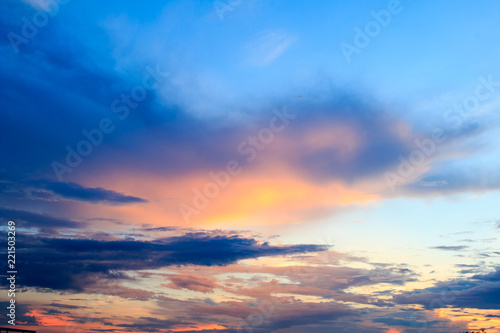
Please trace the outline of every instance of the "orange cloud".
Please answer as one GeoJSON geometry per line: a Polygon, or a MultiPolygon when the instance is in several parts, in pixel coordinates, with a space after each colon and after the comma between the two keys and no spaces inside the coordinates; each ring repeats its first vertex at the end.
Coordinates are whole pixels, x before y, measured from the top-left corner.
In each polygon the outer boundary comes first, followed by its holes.
{"type": "Polygon", "coordinates": [[[183,328],[179,328],[171,329],[170,330],[174,332],[179,332],[190,331],[188,332],[195,331],[214,330],[223,330],[227,329],[227,328],[218,324],[208,324],[206,325],[195,325],[197,326],[193,328],[192,326],[183,328]]]}
{"type": "Polygon", "coordinates": [[[66,316],[58,315],[59,316],[48,315],[42,314],[40,311],[36,310],[31,310],[30,312],[26,314],[26,315],[35,317],[39,325],[44,326],[50,327],[53,326],[63,326],[70,325],[74,323],[72,319],[66,316]]]}
{"type": "Polygon", "coordinates": [[[340,182],[332,182],[325,184],[312,183],[298,176],[292,170],[277,165],[268,168],[243,170],[240,174],[231,177],[228,185],[224,188],[217,185],[207,172],[187,175],[173,179],[147,175],[116,174],[110,178],[102,177],[96,178],[91,182],[85,182],[86,187],[98,184],[106,188],[147,199],[149,203],[126,206],[111,206],[84,204],[78,205],[76,213],[88,218],[98,216],[104,216],[139,223],[148,223],[160,226],[170,225],[185,226],[217,227],[229,225],[237,225],[244,226],[262,224],[300,223],[314,216],[331,213],[335,207],[364,204],[379,199],[378,195],[366,193],[361,189],[348,187],[340,182]]]}
{"type": "Polygon", "coordinates": [[[150,202],[126,206],[111,206],[80,204],[76,207],[77,213],[85,217],[105,216],[137,223],[147,223],[160,226],[164,225],[210,227],[264,225],[288,223],[299,223],[331,214],[339,207],[350,205],[361,205],[381,198],[376,194],[380,188],[380,180],[348,185],[340,180],[331,180],[320,183],[311,179],[294,164],[296,151],[321,151],[325,149],[338,158],[339,163],[348,165],[355,156],[364,139],[354,126],[342,123],[336,123],[308,128],[291,137],[284,134],[276,137],[253,161],[247,162],[242,155],[238,164],[241,171],[238,175],[231,175],[228,182],[223,175],[218,185],[212,173],[228,172],[223,168],[193,172],[172,176],[134,172],[124,170],[111,172],[103,170],[101,174],[95,174],[90,178],[80,179],[79,182],[88,187],[101,187],[146,199],[150,202]]]}

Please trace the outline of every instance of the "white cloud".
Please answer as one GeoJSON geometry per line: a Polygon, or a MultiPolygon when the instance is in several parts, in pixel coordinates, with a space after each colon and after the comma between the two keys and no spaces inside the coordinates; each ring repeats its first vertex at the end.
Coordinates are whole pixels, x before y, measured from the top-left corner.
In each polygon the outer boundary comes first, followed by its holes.
{"type": "Polygon", "coordinates": [[[283,32],[274,31],[259,38],[248,46],[250,57],[249,61],[252,65],[259,66],[266,66],[273,62],[277,59],[295,42],[296,38],[289,35],[283,32]]]}
{"type": "Polygon", "coordinates": [[[58,5],[56,0],[22,0],[26,3],[27,3],[37,10],[42,10],[47,12],[52,11],[53,11],[58,5]]]}

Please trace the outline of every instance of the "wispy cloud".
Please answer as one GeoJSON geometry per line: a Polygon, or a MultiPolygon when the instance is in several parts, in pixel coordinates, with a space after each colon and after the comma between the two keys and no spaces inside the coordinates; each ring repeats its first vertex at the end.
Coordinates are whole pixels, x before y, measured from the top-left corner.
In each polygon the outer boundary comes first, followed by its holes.
{"type": "Polygon", "coordinates": [[[257,66],[266,66],[277,60],[281,56],[296,42],[296,38],[282,31],[274,31],[265,34],[247,46],[250,64],[257,66]]]}
{"type": "Polygon", "coordinates": [[[448,251],[460,251],[464,250],[468,248],[468,246],[435,246],[429,248],[433,249],[448,251]]]}

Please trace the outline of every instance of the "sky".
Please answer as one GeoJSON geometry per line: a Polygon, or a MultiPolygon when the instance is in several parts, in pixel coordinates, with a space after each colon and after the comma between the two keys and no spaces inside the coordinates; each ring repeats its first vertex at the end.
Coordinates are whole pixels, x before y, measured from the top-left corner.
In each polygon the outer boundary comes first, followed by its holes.
{"type": "Polygon", "coordinates": [[[385,1],[283,1],[243,0],[187,1],[4,0],[0,6],[0,110],[0,224],[2,244],[0,326],[10,325],[6,307],[16,299],[15,326],[47,333],[103,332],[298,333],[354,332],[373,333],[446,333],[485,329],[488,333],[500,332],[500,66],[500,2],[492,0],[468,1],[395,0],[385,1]],[[9,221],[15,222],[16,297],[9,296],[7,253],[9,221]]]}

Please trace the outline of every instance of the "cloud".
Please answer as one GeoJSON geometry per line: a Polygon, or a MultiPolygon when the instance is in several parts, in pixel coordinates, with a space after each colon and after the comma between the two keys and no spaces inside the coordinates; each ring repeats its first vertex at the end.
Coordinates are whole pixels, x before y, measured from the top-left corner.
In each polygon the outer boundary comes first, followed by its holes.
{"type": "Polygon", "coordinates": [[[432,170],[423,175],[422,179],[415,183],[409,185],[405,188],[413,193],[443,195],[471,191],[479,192],[497,190],[500,188],[500,177],[497,172],[499,164],[497,161],[480,162],[475,165],[454,165],[450,163],[442,163],[436,164],[432,170]]]}
{"type": "Polygon", "coordinates": [[[75,183],[50,182],[46,184],[45,188],[65,198],[66,198],[95,203],[120,204],[143,203],[147,202],[147,200],[140,198],[119,193],[101,188],[88,188],[75,183]]]}
{"type": "MultiPolygon", "coordinates": [[[[37,39],[25,46],[38,51],[19,57],[9,57],[7,66],[26,75],[13,76],[5,72],[0,73],[8,83],[7,97],[1,131],[3,138],[14,138],[3,150],[9,163],[8,173],[27,168],[28,173],[55,177],[50,165],[54,161],[64,162],[67,154],[66,146],[74,147],[84,138],[81,131],[94,129],[102,118],[111,118],[117,129],[103,140],[73,173],[65,175],[74,182],[84,174],[98,174],[115,170],[132,169],[138,173],[153,172],[172,176],[217,168],[238,155],[236,143],[266,125],[277,103],[286,104],[299,112],[300,122],[282,135],[289,143],[279,146],[286,153],[279,155],[286,164],[310,178],[320,180],[345,177],[350,181],[374,172],[379,172],[396,162],[399,154],[406,152],[407,144],[398,134],[398,120],[385,114],[377,101],[371,100],[363,92],[339,87],[314,87],[302,92],[305,95],[320,95],[317,101],[305,106],[303,102],[291,101],[287,92],[271,101],[262,100],[253,103],[250,110],[235,111],[234,116],[208,117],[196,117],[189,114],[189,106],[182,107],[174,102],[178,96],[173,92],[160,101],[156,91],[151,91],[147,99],[130,112],[129,118],[123,121],[110,108],[111,103],[134,86],[142,82],[142,77],[118,73],[111,68],[103,68],[73,51],[94,45],[81,44],[66,49],[56,38],[42,42],[37,39]],[[328,134],[323,145],[318,146],[314,133],[319,132],[328,134]],[[40,125],[28,131],[25,119],[31,119],[40,125]],[[38,77],[47,77],[42,85],[38,77]],[[250,119],[242,124],[241,117],[250,119]],[[53,50],[65,50],[62,55],[53,50]],[[39,137],[45,137],[42,147],[39,137]]],[[[263,62],[272,62],[291,45],[292,39],[286,34],[274,32],[265,36],[263,62]]],[[[90,42],[73,40],[73,44],[90,42]]],[[[269,161],[268,154],[260,160],[269,161]]]]}
{"type": "MultiPolygon", "coordinates": [[[[209,181],[208,172],[224,169],[228,161],[237,160],[244,167],[244,173],[233,182],[230,189],[200,215],[199,223],[234,223],[249,224],[256,220],[263,224],[306,221],[332,215],[344,206],[362,204],[381,199],[381,187],[386,188],[382,174],[399,163],[398,157],[408,155],[414,147],[410,126],[397,116],[398,112],[387,112],[384,104],[361,89],[332,85],[329,77],[320,77],[299,92],[308,99],[294,101],[295,91],[285,90],[270,98],[253,99],[248,105],[231,108],[224,106],[222,115],[195,116],[189,111],[193,104],[204,109],[213,103],[190,98],[185,105],[178,102],[180,95],[170,77],[160,87],[148,93],[148,97],[135,108],[130,108],[130,116],[123,121],[111,108],[111,103],[134,87],[141,84],[148,65],[142,59],[127,65],[135,71],[120,71],[113,67],[117,62],[106,52],[98,52],[95,58],[88,59],[76,51],[83,49],[94,49],[99,41],[72,38],[71,47],[61,45],[67,31],[59,30],[56,22],[51,40],[38,38],[26,45],[28,51],[20,57],[9,56],[5,67],[25,75],[12,75],[5,70],[0,73],[7,83],[5,113],[0,132],[5,139],[12,138],[2,151],[9,164],[6,172],[11,176],[22,170],[31,176],[47,180],[46,184],[29,192],[32,200],[52,200],[60,198],[110,205],[131,205],[148,201],[147,207],[135,207],[122,214],[135,220],[145,216],[158,225],[183,223],[177,207],[180,200],[187,204],[193,200],[193,187],[202,187],[209,181]],[[67,146],[74,148],[85,137],[82,132],[96,127],[102,118],[110,118],[116,127],[71,174],[65,174],[66,183],[54,182],[55,174],[51,167],[53,161],[66,162],[67,146]],[[275,108],[285,105],[298,117],[249,163],[238,150],[238,145],[268,126],[275,108]],[[143,179],[154,184],[154,190],[144,192],[143,179]],[[27,119],[38,125],[28,130],[27,119]],[[258,197],[250,205],[248,196],[258,197]],[[166,208],[165,198],[173,199],[166,208]],[[41,83],[40,77],[48,78],[41,83]]],[[[296,40],[287,32],[273,31],[262,36],[254,46],[261,64],[269,64],[277,61],[296,40]]],[[[204,68],[191,67],[195,77],[205,74],[204,68]]],[[[166,71],[176,67],[164,61],[160,63],[166,71]]],[[[89,214],[79,207],[74,205],[81,215],[89,214]]],[[[21,190],[22,184],[16,184],[16,190],[21,190]]],[[[112,212],[101,210],[103,216],[112,212]]],[[[192,91],[191,83],[187,83],[188,90],[192,91]]]]}
{"type": "Polygon", "coordinates": [[[175,289],[187,289],[200,292],[207,293],[213,292],[216,287],[218,286],[215,279],[213,278],[206,277],[194,275],[170,275],[169,278],[171,283],[164,286],[175,289]]]}
{"type": "Polygon", "coordinates": [[[316,303],[295,301],[284,298],[272,298],[251,304],[247,304],[240,302],[229,301],[220,303],[214,306],[193,306],[193,310],[200,314],[211,315],[221,315],[244,319],[243,324],[240,319],[240,328],[244,330],[247,328],[260,333],[277,331],[283,329],[299,326],[333,322],[342,317],[359,315],[359,312],[345,305],[334,302],[316,303]]]}
{"type": "Polygon", "coordinates": [[[74,309],[87,308],[89,307],[78,305],[65,304],[57,303],[50,303],[52,304],[47,304],[46,306],[59,308],[68,309],[74,309]]]}
{"type": "Polygon", "coordinates": [[[268,65],[273,62],[278,58],[295,42],[295,38],[290,36],[283,32],[275,31],[266,34],[261,37],[257,40],[252,43],[247,47],[251,56],[250,62],[255,65],[260,66],[264,66],[268,65]]]}
{"type": "Polygon", "coordinates": [[[74,221],[70,219],[59,218],[48,215],[40,214],[22,210],[18,210],[5,208],[0,208],[0,215],[2,219],[9,220],[14,220],[15,222],[19,222],[19,225],[26,228],[34,227],[36,228],[40,228],[43,230],[52,230],[58,228],[84,228],[87,224],[86,222],[74,221]]]}
{"type": "Polygon", "coordinates": [[[389,330],[389,332],[393,332],[416,333],[428,330],[432,332],[460,332],[467,328],[467,325],[463,322],[456,323],[437,314],[431,313],[425,311],[413,309],[406,309],[404,312],[397,311],[391,312],[373,319],[372,322],[376,323],[380,323],[389,328],[400,328],[397,330],[389,330]]]}
{"type": "Polygon", "coordinates": [[[469,246],[435,246],[429,248],[433,249],[448,251],[461,251],[465,249],[469,248],[469,246]]]}
{"type": "MultiPolygon", "coordinates": [[[[243,259],[311,252],[324,251],[326,247],[318,245],[305,245],[273,246],[266,243],[260,243],[254,239],[235,236],[206,234],[202,232],[185,234],[180,236],[158,239],[151,241],[136,241],[132,240],[116,241],[102,241],[89,239],[41,238],[26,236],[20,238],[20,251],[31,254],[19,262],[20,269],[26,269],[20,285],[61,290],[81,290],[94,285],[101,279],[113,280],[130,279],[120,271],[145,270],[177,265],[197,265],[206,266],[231,264],[243,259]]],[[[180,280],[175,280],[178,286],[194,288],[193,285],[180,280]]],[[[205,289],[210,286],[205,281],[205,289]]]]}
{"type": "MultiPolygon", "coordinates": [[[[16,302],[15,315],[15,321],[16,325],[29,325],[38,326],[37,322],[36,317],[31,314],[31,306],[26,304],[23,302],[16,302]]],[[[4,302],[0,302],[0,307],[3,309],[7,309],[11,302],[4,302]]],[[[2,321],[5,320],[5,324],[10,319],[4,314],[1,315],[2,321]]]]}
{"type": "Polygon", "coordinates": [[[193,218],[198,223],[260,223],[264,224],[277,223],[301,222],[330,215],[343,206],[361,204],[380,199],[376,187],[365,188],[358,183],[371,179],[385,188],[385,183],[378,178],[384,170],[398,162],[398,155],[408,150],[411,145],[401,133],[405,131],[401,122],[377,109],[376,102],[370,105],[358,100],[357,96],[348,92],[338,95],[332,90],[332,97],[312,105],[290,105],[289,110],[297,115],[297,121],[292,121],[285,130],[274,135],[274,139],[262,149],[251,148],[249,141],[265,129],[276,116],[271,107],[262,110],[252,115],[250,124],[214,119],[196,119],[183,114],[168,123],[158,125],[159,132],[153,131],[143,132],[133,140],[138,144],[124,146],[110,152],[110,158],[91,168],[92,177],[85,177],[84,183],[98,183],[95,179],[99,179],[103,187],[145,198],[153,203],[171,199],[167,210],[163,204],[131,209],[126,216],[138,219],[147,215],[157,225],[166,221],[177,226],[182,218],[178,208],[179,204],[191,205],[194,197],[193,188],[202,190],[211,181],[210,172],[223,171],[229,161],[236,160],[244,171],[231,179],[231,186],[221,192],[202,213],[193,218]],[[247,153],[241,154],[242,147],[256,152],[257,157],[250,161],[247,153]],[[185,127],[193,130],[183,131],[185,127]]]}
{"type": "Polygon", "coordinates": [[[179,326],[185,327],[186,326],[194,326],[194,323],[179,320],[167,319],[162,319],[151,317],[140,317],[137,321],[132,324],[116,324],[113,326],[132,329],[136,331],[154,332],[158,332],[158,330],[161,330],[175,328],[179,326]]]}
{"type": "Polygon", "coordinates": [[[134,196],[127,195],[114,191],[100,187],[92,188],[86,187],[79,184],[70,182],[68,183],[46,180],[42,180],[26,179],[3,173],[1,178],[0,187],[0,192],[5,198],[5,202],[12,203],[21,200],[28,200],[32,202],[43,203],[55,203],[68,200],[97,204],[101,204],[114,206],[121,205],[129,205],[139,203],[147,203],[147,200],[134,196]]]}
{"type": "Polygon", "coordinates": [[[450,131],[446,132],[447,141],[436,146],[436,151],[429,156],[426,163],[427,168],[417,174],[418,178],[402,188],[403,192],[421,196],[436,195],[440,196],[466,192],[486,192],[498,190],[500,186],[500,178],[497,171],[500,165],[498,142],[498,121],[487,120],[484,124],[479,125],[474,123],[474,132],[455,137],[450,131]],[[461,156],[460,160],[452,157],[457,155],[461,156]]]}
{"type": "Polygon", "coordinates": [[[456,264],[453,266],[461,268],[477,268],[481,267],[480,265],[472,264],[456,264]]]}
{"type": "MultiPolygon", "coordinates": [[[[393,307],[392,303],[379,298],[369,293],[352,292],[350,288],[363,287],[367,289],[373,286],[382,284],[403,285],[407,282],[415,281],[415,273],[411,271],[402,271],[398,268],[391,267],[382,269],[364,269],[341,266],[335,267],[319,265],[315,261],[303,260],[304,266],[288,266],[278,267],[246,268],[242,271],[249,274],[270,274],[274,277],[261,281],[248,281],[244,279],[230,280],[231,286],[226,287],[219,281],[220,288],[233,294],[256,298],[266,297],[266,295],[276,295],[315,296],[326,300],[331,299],[344,302],[352,302],[362,304],[369,304],[382,307],[393,307]],[[288,281],[280,281],[284,276],[288,281]]],[[[225,269],[225,273],[236,272],[230,267],[225,269]]]]}
{"type": "Polygon", "coordinates": [[[495,271],[487,274],[478,274],[466,279],[456,279],[441,283],[437,283],[434,287],[426,288],[404,293],[394,296],[394,301],[399,304],[419,304],[423,305],[428,309],[442,308],[449,306],[463,308],[492,309],[500,309],[500,267],[496,267],[495,271]]]}

